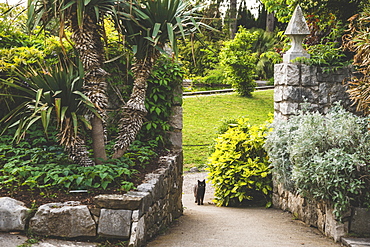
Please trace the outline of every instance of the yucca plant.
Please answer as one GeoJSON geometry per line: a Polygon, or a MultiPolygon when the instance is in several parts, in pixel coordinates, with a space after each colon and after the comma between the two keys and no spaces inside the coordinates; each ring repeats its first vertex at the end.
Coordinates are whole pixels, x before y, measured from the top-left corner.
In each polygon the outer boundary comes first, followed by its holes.
{"type": "Polygon", "coordinates": [[[92,160],[88,158],[88,153],[84,143],[84,139],[80,137],[82,128],[92,129],[85,115],[90,113],[98,116],[97,109],[87,96],[82,93],[83,87],[84,70],[80,62],[77,67],[70,63],[69,64],[61,62],[57,66],[50,70],[41,67],[41,71],[31,68],[24,72],[18,72],[19,81],[15,82],[9,82],[5,80],[1,80],[2,83],[14,88],[22,94],[12,95],[14,97],[21,97],[25,100],[0,121],[7,124],[6,129],[13,127],[17,127],[14,137],[15,141],[19,142],[25,135],[27,130],[35,123],[41,121],[46,135],[48,132],[48,128],[51,123],[56,123],[58,130],[58,141],[65,147],[73,161],[83,165],[88,166],[93,164],[92,160]]]}
{"type": "Polygon", "coordinates": [[[147,0],[141,1],[120,2],[118,14],[120,20],[121,32],[133,51],[135,59],[132,69],[135,78],[133,90],[129,100],[122,108],[122,116],[120,122],[120,132],[115,147],[114,158],[121,157],[135,138],[143,123],[143,119],[147,112],[144,102],[146,96],[147,80],[160,53],[164,53],[165,45],[168,43],[172,53],[176,56],[178,51],[177,40],[180,36],[184,37],[188,34],[198,32],[200,26],[209,27],[196,19],[196,15],[197,7],[193,7],[189,1],[185,0],[147,0]]]}
{"type": "Polygon", "coordinates": [[[93,146],[95,162],[100,163],[107,158],[105,147],[105,140],[104,129],[106,114],[106,109],[108,102],[108,98],[106,94],[107,88],[107,83],[105,79],[108,73],[102,68],[105,60],[103,40],[104,29],[103,20],[108,17],[112,20],[116,20],[116,12],[115,8],[117,0],[28,0],[28,20],[27,24],[30,29],[40,25],[44,28],[50,27],[51,24],[55,23],[61,39],[65,37],[65,30],[68,26],[72,32],[72,40],[79,55],[85,71],[84,93],[98,107],[100,117],[96,116],[91,116],[93,146]]]}

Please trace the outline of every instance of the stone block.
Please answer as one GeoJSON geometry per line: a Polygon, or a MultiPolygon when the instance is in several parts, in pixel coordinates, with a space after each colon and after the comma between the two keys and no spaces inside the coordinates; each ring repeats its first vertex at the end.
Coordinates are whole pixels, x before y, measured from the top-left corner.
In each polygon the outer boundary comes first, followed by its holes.
{"type": "Polygon", "coordinates": [[[132,222],[136,222],[139,221],[140,215],[140,211],[138,210],[134,210],[132,213],[132,222]]]}
{"type": "Polygon", "coordinates": [[[132,247],[141,246],[142,243],[145,242],[146,228],[145,222],[145,218],[141,216],[140,220],[136,221],[132,223],[130,240],[129,242],[129,246],[132,247]]]}
{"type": "Polygon", "coordinates": [[[281,114],[285,115],[289,115],[296,114],[298,109],[299,109],[299,104],[297,103],[283,102],[280,104],[280,108],[281,114]]]}
{"type": "Polygon", "coordinates": [[[102,209],[101,214],[99,218],[98,235],[104,237],[108,237],[124,239],[128,239],[130,236],[132,210],[122,210],[106,209],[102,209]]]}
{"type": "Polygon", "coordinates": [[[319,88],[319,92],[320,98],[319,96],[318,103],[321,104],[327,104],[328,102],[328,88],[326,83],[320,83],[319,88]]]}
{"type": "Polygon", "coordinates": [[[65,203],[50,203],[40,206],[37,211],[34,217],[32,217],[29,224],[31,231],[37,234],[44,235],[48,235],[60,237],[67,237],[69,238],[87,236],[96,236],[96,226],[95,222],[92,217],[88,208],[86,205],[79,205],[79,202],[67,202],[65,203]]]}
{"type": "Polygon", "coordinates": [[[303,102],[302,93],[302,89],[301,87],[291,86],[286,86],[283,92],[283,99],[284,101],[295,102],[299,102],[297,103],[303,102]]]}
{"type": "Polygon", "coordinates": [[[118,209],[122,209],[133,210],[138,209],[141,205],[143,198],[147,195],[141,194],[143,195],[133,194],[128,193],[123,195],[117,194],[105,194],[99,195],[94,197],[94,202],[97,206],[101,208],[118,209]]]}
{"type": "Polygon", "coordinates": [[[131,191],[127,193],[127,196],[130,196],[131,198],[135,198],[135,197],[139,199],[141,198],[141,203],[137,209],[138,209],[140,213],[139,216],[140,216],[145,212],[146,212],[153,202],[153,197],[150,192],[135,191],[131,191]]]}
{"type": "Polygon", "coordinates": [[[172,114],[169,120],[170,126],[176,129],[182,130],[183,128],[183,110],[181,106],[176,106],[172,107],[172,114]]]}
{"type": "Polygon", "coordinates": [[[280,86],[275,86],[274,91],[274,102],[281,102],[283,99],[284,86],[282,86],[278,85],[280,86]]]}
{"type": "Polygon", "coordinates": [[[311,104],[317,104],[318,99],[319,95],[319,94],[310,88],[301,88],[301,101],[302,103],[306,101],[311,104]]]}
{"type": "Polygon", "coordinates": [[[171,144],[173,149],[178,150],[182,150],[182,133],[183,132],[174,130],[175,131],[168,131],[167,133],[169,137],[169,140],[171,144]]]}
{"type": "Polygon", "coordinates": [[[275,208],[279,208],[281,207],[280,198],[278,194],[274,193],[273,192],[272,199],[272,203],[274,207],[275,208]]]}
{"type": "Polygon", "coordinates": [[[320,204],[318,204],[317,207],[317,227],[320,231],[324,233],[325,231],[325,224],[326,220],[325,209],[321,209],[320,206],[320,204]]]}
{"type": "Polygon", "coordinates": [[[282,64],[275,64],[274,67],[274,84],[275,88],[277,86],[284,85],[283,78],[283,73],[285,64],[281,63],[282,64]]]}
{"type": "Polygon", "coordinates": [[[180,105],[178,106],[182,105],[182,96],[183,92],[182,85],[179,85],[175,87],[173,92],[174,94],[174,95],[173,102],[172,100],[173,105],[180,105]]]}
{"type": "Polygon", "coordinates": [[[342,222],[337,221],[333,213],[333,209],[331,207],[327,206],[326,211],[325,231],[325,235],[326,235],[333,238],[335,242],[336,242],[340,241],[341,237],[345,236],[348,232],[348,228],[349,226],[348,222],[340,223],[342,222]]]}
{"type": "Polygon", "coordinates": [[[297,86],[300,85],[301,76],[300,72],[299,65],[295,64],[285,64],[285,70],[283,76],[283,80],[285,85],[293,86],[297,86]]]}
{"type": "Polygon", "coordinates": [[[316,75],[317,71],[317,67],[313,66],[305,65],[306,64],[302,64],[300,65],[301,71],[301,85],[304,86],[316,86],[318,85],[318,81],[316,75]]]}
{"type": "Polygon", "coordinates": [[[332,74],[330,73],[326,73],[322,72],[322,71],[319,67],[317,73],[317,78],[318,82],[328,82],[332,81],[331,76],[332,78],[332,74]]]}
{"type": "Polygon", "coordinates": [[[358,234],[365,234],[369,235],[370,233],[370,210],[366,208],[356,208],[358,207],[352,209],[352,215],[350,227],[350,232],[358,234]]]}
{"type": "Polygon", "coordinates": [[[156,188],[155,184],[149,183],[143,183],[141,184],[137,187],[137,189],[138,191],[143,192],[147,192],[151,194],[153,196],[154,193],[156,193],[155,190],[157,187],[156,188]]]}
{"type": "Polygon", "coordinates": [[[25,230],[26,218],[28,217],[30,210],[26,207],[25,207],[23,202],[14,199],[9,197],[0,197],[0,231],[21,231],[25,230]]]}

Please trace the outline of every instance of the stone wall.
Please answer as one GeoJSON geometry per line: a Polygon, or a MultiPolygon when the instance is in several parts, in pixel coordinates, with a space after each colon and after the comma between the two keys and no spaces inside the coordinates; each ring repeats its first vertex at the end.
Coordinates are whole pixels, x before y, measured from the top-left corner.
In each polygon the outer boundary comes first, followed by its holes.
{"type": "Polygon", "coordinates": [[[332,206],[329,205],[322,202],[312,201],[302,197],[298,194],[293,193],[287,190],[284,190],[281,184],[274,183],[273,198],[273,203],[274,207],[281,209],[285,211],[291,212],[295,218],[300,220],[311,226],[316,227],[324,234],[329,237],[333,238],[336,242],[340,241],[341,237],[345,236],[349,231],[349,220],[351,215],[349,211],[347,215],[343,217],[347,220],[344,222],[340,222],[336,220],[334,215],[332,206]]]}
{"type": "Polygon", "coordinates": [[[370,210],[366,208],[362,208],[352,207],[347,213],[343,215],[342,222],[338,221],[333,214],[333,208],[331,205],[313,200],[309,200],[300,196],[299,194],[285,190],[281,184],[274,183],[273,196],[272,198],[274,207],[287,211],[292,213],[295,218],[300,220],[311,226],[316,227],[325,235],[332,238],[337,242],[341,240],[341,238],[345,236],[349,233],[359,236],[370,236],[370,210]]]}
{"type": "Polygon", "coordinates": [[[333,103],[340,101],[344,108],[353,111],[348,93],[346,92],[347,88],[343,85],[343,81],[351,75],[351,67],[345,67],[334,72],[326,73],[321,70],[321,68],[303,64],[284,63],[280,64],[276,64],[274,70],[275,91],[274,96],[275,119],[286,119],[297,112],[297,110],[301,109],[301,103],[308,102],[310,106],[311,110],[318,111],[325,114],[333,103]]]}
{"type": "Polygon", "coordinates": [[[99,195],[94,198],[94,205],[83,205],[79,202],[50,203],[40,206],[34,215],[22,203],[11,198],[4,197],[0,198],[0,231],[30,231],[34,234],[70,238],[78,237],[93,238],[97,237],[122,239],[129,241],[129,246],[141,246],[181,215],[183,211],[182,200],[182,151],[168,156],[161,157],[159,168],[152,173],[146,175],[145,181],[134,190],[125,194],[99,195]]]}

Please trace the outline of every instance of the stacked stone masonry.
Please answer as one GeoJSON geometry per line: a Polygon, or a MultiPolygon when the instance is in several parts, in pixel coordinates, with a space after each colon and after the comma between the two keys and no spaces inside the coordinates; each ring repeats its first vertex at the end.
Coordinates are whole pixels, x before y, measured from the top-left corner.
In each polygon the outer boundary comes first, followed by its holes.
{"type": "Polygon", "coordinates": [[[335,102],[341,101],[341,104],[348,110],[354,111],[352,104],[346,91],[347,89],[343,82],[347,78],[351,76],[351,67],[345,67],[329,73],[323,72],[321,68],[298,63],[284,63],[280,64],[276,64],[274,70],[275,91],[274,96],[275,119],[286,119],[290,116],[296,114],[299,109],[301,109],[301,104],[305,102],[309,103],[311,110],[320,112],[325,114],[335,102]]]}
{"type": "Polygon", "coordinates": [[[332,238],[337,242],[341,240],[341,238],[345,236],[349,233],[360,236],[366,236],[370,235],[370,211],[366,208],[362,208],[352,207],[347,213],[343,215],[342,221],[340,221],[334,216],[332,205],[326,203],[308,199],[303,197],[298,194],[284,189],[282,185],[274,182],[273,199],[273,203],[274,207],[290,212],[294,215],[294,217],[304,222],[308,225],[318,228],[325,235],[332,238]]]}
{"type": "Polygon", "coordinates": [[[137,189],[126,194],[100,195],[95,197],[93,206],[81,205],[79,201],[60,203],[51,203],[40,206],[34,215],[30,209],[24,207],[24,203],[11,198],[5,197],[0,198],[0,231],[23,231],[30,230],[33,234],[70,238],[80,237],[93,238],[97,237],[122,239],[129,241],[129,246],[142,246],[150,239],[167,226],[176,218],[180,217],[183,211],[182,200],[182,151],[172,155],[162,157],[158,169],[152,173],[146,175],[145,181],[137,189]]]}

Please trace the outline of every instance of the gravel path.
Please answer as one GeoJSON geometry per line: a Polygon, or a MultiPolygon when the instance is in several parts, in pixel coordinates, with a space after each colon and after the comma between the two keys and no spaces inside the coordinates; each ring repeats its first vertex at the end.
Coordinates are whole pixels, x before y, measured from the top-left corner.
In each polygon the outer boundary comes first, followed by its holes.
{"type": "Polygon", "coordinates": [[[318,247],[322,246],[328,247],[340,245],[325,237],[317,229],[307,226],[299,221],[293,219],[291,214],[277,209],[216,207],[212,202],[213,196],[213,190],[211,185],[207,183],[205,202],[204,206],[199,206],[194,203],[193,188],[198,179],[202,180],[208,176],[205,172],[199,173],[184,173],[183,197],[184,215],[179,218],[164,234],[159,236],[147,245],[147,247],[191,247],[195,246],[208,247],[295,247],[299,246],[318,247]]]}

